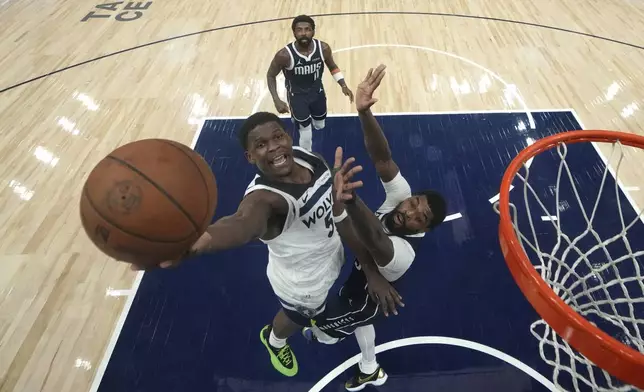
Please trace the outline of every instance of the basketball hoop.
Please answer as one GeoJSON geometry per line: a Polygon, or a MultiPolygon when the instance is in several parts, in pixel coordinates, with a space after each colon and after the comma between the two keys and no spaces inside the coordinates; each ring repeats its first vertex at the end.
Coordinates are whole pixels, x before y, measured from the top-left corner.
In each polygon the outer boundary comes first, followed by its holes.
{"type": "MultiPolygon", "coordinates": [[[[644,150],[644,137],[627,133],[601,130],[565,132],[540,139],[521,151],[510,163],[502,179],[499,202],[494,206],[500,216],[499,237],[502,251],[512,275],[522,292],[543,320],[539,320],[531,325],[532,334],[538,339],[541,357],[554,368],[553,381],[558,387],[557,378],[563,373],[569,373],[575,391],[585,386],[597,391],[610,390],[631,390],[631,386],[621,385],[620,381],[644,389],[644,314],[637,315],[635,311],[644,309],[644,268],[636,258],[644,256],[644,246],[637,249],[628,239],[629,230],[641,230],[643,211],[637,211],[625,221],[621,201],[624,197],[618,187],[618,176],[625,145],[644,150]],[[615,152],[619,153],[614,185],[610,185],[609,166],[610,158],[606,164],[600,186],[591,207],[585,206],[594,195],[576,191],[580,176],[574,176],[566,159],[568,147],[581,142],[607,143],[612,145],[611,160],[615,152]],[[561,230],[564,224],[560,221],[572,215],[560,214],[560,187],[566,178],[580,207],[585,229],[576,238],[561,230]],[[535,189],[529,184],[531,165],[540,159],[539,154],[545,154],[544,160],[553,159],[559,167],[556,185],[547,190],[535,189]],[[598,230],[592,227],[598,208],[606,208],[607,202],[600,206],[599,199],[612,191],[620,214],[620,224],[609,227],[602,222],[596,223],[598,230]],[[518,206],[509,202],[514,180],[522,183],[514,192],[515,197],[522,198],[526,208],[527,222],[519,220],[518,206]],[[555,198],[556,216],[542,203],[539,194],[555,198]],[[552,249],[538,243],[547,239],[544,229],[554,229],[552,249]],[[548,215],[539,221],[531,218],[531,211],[548,215]],[[616,231],[601,238],[597,231],[616,231]],[[583,250],[580,244],[587,242],[597,243],[583,250]],[[625,249],[614,258],[615,246],[625,249]],[[555,354],[550,357],[544,353],[549,350],[555,354]]],[[[543,179],[538,172],[535,182],[543,179]]],[[[571,204],[565,199],[566,209],[571,204]]]]}

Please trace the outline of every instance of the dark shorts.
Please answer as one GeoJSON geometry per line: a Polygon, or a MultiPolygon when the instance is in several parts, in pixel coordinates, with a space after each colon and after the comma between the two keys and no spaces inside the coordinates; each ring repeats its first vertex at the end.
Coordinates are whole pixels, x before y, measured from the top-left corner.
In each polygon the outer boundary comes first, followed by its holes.
{"type": "Polygon", "coordinates": [[[306,93],[287,93],[288,102],[290,108],[291,116],[295,122],[304,127],[308,126],[311,122],[311,118],[318,120],[322,120],[326,118],[327,112],[327,103],[324,89],[316,89],[306,93]]]}
{"type": "Polygon", "coordinates": [[[316,326],[330,336],[337,338],[343,338],[351,335],[357,327],[373,324],[383,316],[380,310],[380,305],[372,300],[368,293],[366,277],[363,272],[359,269],[356,261],[349,277],[336,296],[330,297],[327,301],[326,307],[324,312],[314,318],[316,326]]]}
{"type": "Polygon", "coordinates": [[[311,320],[317,315],[323,313],[326,307],[326,303],[322,305],[316,309],[309,309],[288,303],[280,298],[278,298],[284,312],[288,317],[292,321],[297,324],[303,327],[310,326],[311,324],[311,320]]]}

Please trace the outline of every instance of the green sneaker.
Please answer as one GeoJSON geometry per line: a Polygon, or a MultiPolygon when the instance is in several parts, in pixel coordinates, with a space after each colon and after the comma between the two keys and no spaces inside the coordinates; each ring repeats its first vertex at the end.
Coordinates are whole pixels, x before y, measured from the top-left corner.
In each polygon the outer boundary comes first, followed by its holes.
{"type": "Polygon", "coordinates": [[[269,352],[272,364],[277,371],[288,377],[292,377],[296,375],[298,371],[298,366],[297,361],[289,345],[287,344],[283,347],[278,349],[269,344],[269,338],[271,331],[271,325],[267,325],[260,331],[260,339],[269,352]]]}

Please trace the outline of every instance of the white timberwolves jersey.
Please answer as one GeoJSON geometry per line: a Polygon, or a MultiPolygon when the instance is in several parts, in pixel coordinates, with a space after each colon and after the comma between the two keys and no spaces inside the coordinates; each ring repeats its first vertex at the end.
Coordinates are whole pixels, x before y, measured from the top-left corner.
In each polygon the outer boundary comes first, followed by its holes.
{"type": "Polygon", "coordinates": [[[324,304],[328,291],[338,277],[344,260],[342,244],[332,218],[332,178],[330,170],[322,159],[298,147],[293,147],[293,156],[295,163],[310,170],[313,178],[309,184],[288,184],[271,181],[257,174],[246,190],[245,195],[260,189],[271,191],[280,194],[288,203],[289,211],[281,234],[272,240],[262,241],[267,244],[269,253],[267,276],[275,293],[286,306],[303,307],[314,310],[324,304]]]}

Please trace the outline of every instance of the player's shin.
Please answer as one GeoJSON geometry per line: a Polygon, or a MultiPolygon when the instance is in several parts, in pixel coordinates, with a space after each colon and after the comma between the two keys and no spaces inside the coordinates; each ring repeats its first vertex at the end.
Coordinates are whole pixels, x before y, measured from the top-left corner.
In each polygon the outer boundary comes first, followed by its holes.
{"type": "Polygon", "coordinates": [[[300,137],[299,146],[309,151],[313,150],[312,149],[312,129],[311,124],[310,124],[305,127],[300,126],[299,129],[300,137]]]}

